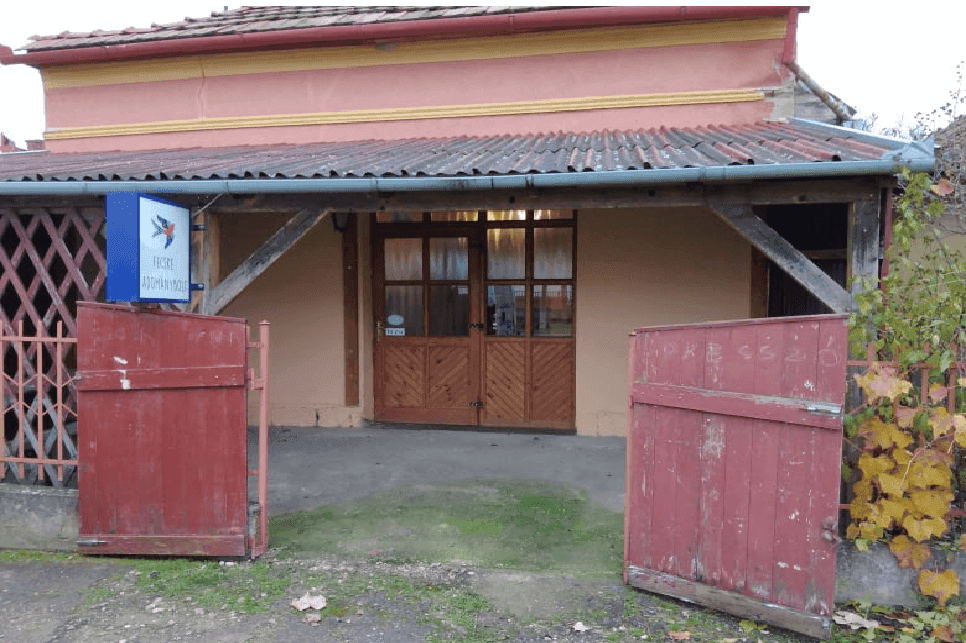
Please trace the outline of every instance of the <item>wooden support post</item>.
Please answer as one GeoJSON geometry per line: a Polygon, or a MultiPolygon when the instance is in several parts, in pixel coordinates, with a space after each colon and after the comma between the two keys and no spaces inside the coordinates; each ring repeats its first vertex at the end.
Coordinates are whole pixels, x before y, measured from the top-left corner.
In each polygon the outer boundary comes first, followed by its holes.
{"type": "Polygon", "coordinates": [[[350,406],[358,406],[360,401],[359,381],[360,375],[359,352],[359,291],[357,215],[351,213],[347,229],[342,234],[343,276],[343,286],[345,385],[345,405],[350,406]]]}
{"type": "Polygon", "coordinates": [[[716,203],[711,206],[717,215],[749,242],[811,293],[836,313],[842,313],[851,311],[853,301],[851,295],[804,255],[754,214],[750,205],[731,205],[716,203]]]}
{"type": "Polygon", "coordinates": [[[871,287],[877,287],[879,278],[879,243],[880,233],[879,200],[869,200],[851,202],[849,210],[848,252],[849,260],[849,277],[852,293],[856,294],[864,290],[861,281],[871,282],[871,287]]]}
{"type": "Polygon", "coordinates": [[[216,315],[236,298],[252,281],[268,269],[275,261],[328,215],[328,210],[314,209],[298,213],[294,216],[244,261],[235,270],[216,286],[212,287],[207,298],[204,314],[216,315]]]}

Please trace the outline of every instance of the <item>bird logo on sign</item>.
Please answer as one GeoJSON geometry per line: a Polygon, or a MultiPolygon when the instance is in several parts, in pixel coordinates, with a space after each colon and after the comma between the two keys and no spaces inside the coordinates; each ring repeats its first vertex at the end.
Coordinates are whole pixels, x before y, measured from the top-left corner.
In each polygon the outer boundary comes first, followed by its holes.
{"type": "Polygon", "coordinates": [[[174,234],[175,224],[170,222],[166,219],[159,215],[156,215],[156,221],[152,220],[155,230],[155,231],[151,238],[164,234],[166,238],[164,248],[168,248],[174,240],[174,234]]]}

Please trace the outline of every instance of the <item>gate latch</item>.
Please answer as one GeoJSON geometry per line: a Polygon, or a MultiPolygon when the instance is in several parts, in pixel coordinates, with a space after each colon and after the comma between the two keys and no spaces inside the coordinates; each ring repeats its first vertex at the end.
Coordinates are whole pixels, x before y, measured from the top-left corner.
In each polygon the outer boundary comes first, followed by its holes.
{"type": "Polygon", "coordinates": [[[478,330],[484,330],[485,328],[485,324],[483,323],[472,323],[469,325],[471,329],[478,330]]]}
{"type": "Polygon", "coordinates": [[[842,414],[842,406],[833,403],[813,402],[808,403],[804,404],[804,410],[809,413],[826,417],[840,418],[842,414]]]}
{"type": "Polygon", "coordinates": [[[483,406],[483,402],[478,400],[476,401],[471,402],[468,404],[472,407],[482,408],[483,406]]]}

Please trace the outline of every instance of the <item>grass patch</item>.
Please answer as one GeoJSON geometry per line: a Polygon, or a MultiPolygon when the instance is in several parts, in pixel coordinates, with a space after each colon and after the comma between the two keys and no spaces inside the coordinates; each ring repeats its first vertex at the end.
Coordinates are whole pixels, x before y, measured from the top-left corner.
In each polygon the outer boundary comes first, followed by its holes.
{"type": "Polygon", "coordinates": [[[0,562],[37,561],[42,561],[47,562],[76,560],[77,556],[75,554],[63,552],[48,552],[28,550],[0,550],[0,562]]]}
{"type": "Polygon", "coordinates": [[[467,561],[484,567],[568,573],[584,577],[612,577],[621,572],[623,515],[590,501],[586,495],[562,484],[528,481],[497,481],[428,485],[379,493],[355,502],[273,517],[270,524],[271,544],[293,554],[310,553],[352,558],[364,557],[393,562],[410,561],[467,561]]]}
{"type": "Polygon", "coordinates": [[[135,571],[139,573],[137,585],[140,590],[149,594],[157,594],[168,598],[185,600],[190,597],[193,604],[212,609],[225,609],[246,613],[266,612],[285,595],[292,581],[291,574],[282,569],[271,566],[265,563],[221,564],[217,562],[202,562],[180,559],[163,560],[142,560],[135,563],[135,571]]]}

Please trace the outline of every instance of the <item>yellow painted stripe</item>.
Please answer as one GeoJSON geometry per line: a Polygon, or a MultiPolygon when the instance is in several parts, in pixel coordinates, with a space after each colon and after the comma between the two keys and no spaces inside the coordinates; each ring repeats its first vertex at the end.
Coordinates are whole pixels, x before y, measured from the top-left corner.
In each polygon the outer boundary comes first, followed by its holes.
{"type": "Polygon", "coordinates": [[[479,104],[361,110],[301,114],[206,118],[48,130],[44,136],[51,140],[209,130],[360,123],[369,122],[529,114],[639,107],[747,102],[763,100],[764,94],[752,89],[628,95],[479,104]]]}
{"type": "Polygon", "coordinates": [[[181,80],[201,77],[353,68],[357,67],[514,58],[531,56],[764,40],[780,40],[785,37],[786,19],[781,17],[744,20],[668,24],[583,30],[570,30],[509,36],[407,43],[379,46],[330,47],[282,51],[193,56],[170,59],[49,67],[43,70],[44,85],[49,90],[73,87],[181,80]]]}

